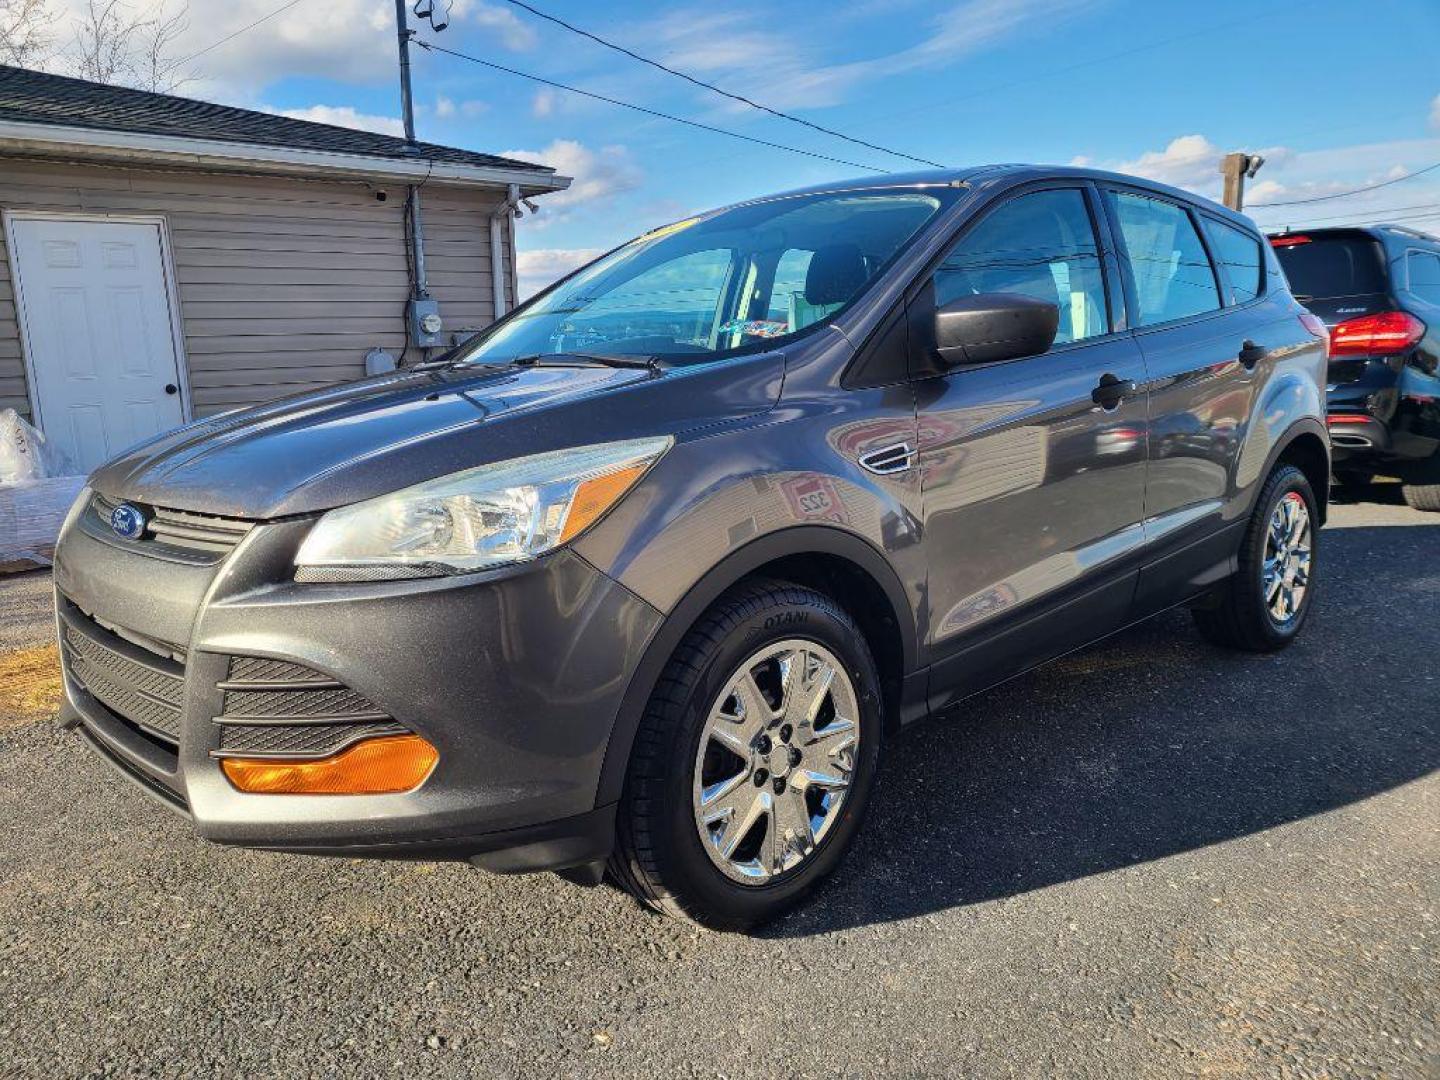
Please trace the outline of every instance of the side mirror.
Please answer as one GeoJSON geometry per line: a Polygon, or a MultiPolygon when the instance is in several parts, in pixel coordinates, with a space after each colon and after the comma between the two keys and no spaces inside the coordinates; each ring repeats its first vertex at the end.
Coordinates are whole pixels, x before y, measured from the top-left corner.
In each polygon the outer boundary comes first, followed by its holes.
{"type": "Polygon", "coordinates": [[[1019,294],[1007,293],[986,293],[961,297],[935,310],[935,332],[936,352],[945,366],[986,363],[1040,355],[1052,346],[1058,329],[1059,313],[1058,305],[1019,294]]]}

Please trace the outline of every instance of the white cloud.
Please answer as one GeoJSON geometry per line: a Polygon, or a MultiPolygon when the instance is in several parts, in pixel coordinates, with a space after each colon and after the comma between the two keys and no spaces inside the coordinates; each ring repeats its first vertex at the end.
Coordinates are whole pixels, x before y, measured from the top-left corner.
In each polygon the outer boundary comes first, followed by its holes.
{"type": "MultiPolygon", "coordinates": [[[[1145,152],[1133,159],[1110,163],[1106,167],[1118,172],[1141,176],[1195,192],[1211,198],[1218,198],[1223,187],[1219,166],[1228,151],[1201,134],[1186,134],[1171,140],[1163,150],[1145,152]]],[[[1286,147],[1271,147],[1256,150],[1245,146],[1247,152],[1257,153],[1265,158],[1264,168],[1270,172],[1285,167],[1296,155],[1286,147]]],[[[1247,198],[1253,198],[1258,186],[1252,180],[1247,188],[1247,198]]]]}
{"type": "Polygon", "coordinates": [[[537,42],[537,36],[534,30],[508,9],[482,2],[473,5],[463,0],[457,0],[452,11],[456,18],[488,30],[508,49],[515,51],[524,51],[533,48],[537,42]]]}
{"type": "Polygon", "coordinates": [[[542,227],[548,223],[563,219],[581,204],[603,204],[620,194],[637,188],[643,180],[643,173],[633,164],[624,146],[609,146],[592,149],[575,140],[555,140],[542,150],[505,150],[503,156],[554,167],[560,175],[573,177],[569,190],[546,195],[541,203],[542,211],[532,227],[542,227]]]}
{"type": "Polygon", "coordinates": [[[1440,130],[1440,94],[1437,94],[1431,104],[1429,120],[1430,126],[1436,130],[1440,130]]]}
{"type": "Polygon", "coordinates": [[[910,18],[920,31],[919,40],[903,49],[861,61],[826,64],[820,54],[824,36],[777,33],[770,14],[693,7],[646,19],[621,35],[628,44],[663,58],[668,65],[704,77],[713,77],[726,88],[742,87],[748,96],[776,108],[820,107],[842,103],[859,84],[921,70],[944,69],[1006,38],[1031,30],[1049,30],[1105,0],[963,0],[926,19],[910,18]]]}
{"type": "Polygon", "coordinates": [[[331,106],[321,104],[302,109],[268,110],[290,118],[369,131],[395,136],[404,136],[403,123],[397,118],[360,113],[351,106],[331,106]]]}
{"type": "MultiPolygon", "coordinates": [[[[187,27],[174,44],[172,52],[178,58],[208,49],[232,34],[237,35],[180,69],[195,77],[179,90],[186,96],[251,106],[271,83],[288,78],[335,79],[355,84],[391,86],[395,78],[395,10],[392,0],[329,0],[322,4],[304,4],[276,15],[277,0],[189,0],[187,27]]],[[[475,0],[456,0],[452,16],[472,28],[467,32],[483,44],[496,43],[510,50],[534,45],[535,33],[507,9],[475,0]]],[[[88,0],[51,0],[59,52],[48,66],[56,71],[66,71],[66,52],[88,0]]],[[[157,0],[124,0],[137,12],[149,11],[157,0]]]]}
{"type": "Polygon", "coordinates": [[[1116,171],[1140,176],[1196,191],[1208,191],[1219,186],[1219,166],[1225,152],[1201,134],[1190,134],[1175,138],[1161,151],[1146,151],[1137,158],[1121,162],[1114,167],[1116,171]]]}
{"type": "Polygon", "coordinates": [[[575,249],[541,249],[517,252],[516,270],[519,283],[519,293],[522,298],[528,298],[561,277],[600,255],[604,249],[596,248],[579,248],[575,249]]]}
{"type": "Polygon", "coordinates": [[[454,116],[457,110],[455,102],[451,99],[442,95],[437,98],[434,110],[436,116],[443,119],[450,118],[454,116]]]}
{"type": "MultiPolygon", "coordinates": [[[[1410,174],[1440,159],[1440,137],[1433,137],[1334,147],[1307,152],[1279,146],[1255,151],[1266,159],[1260,173],[1246,183],[1245,210],[1264,226],[1356,223],[1391,220],[1431,230],[1437,223],[1424,216],[1440,198],[1440,175],[1426,174],[1410,179],[1410,174]],[[1399,180],[1373,190],[1357,190],[1371,185],[1399,180]],[[1292,205],[1268,207],[1263,204],[1283,202],[1292,205]]],[[[1173,139],[1164,149],[1146,152],[1131,160],[1105,163],[1105,168],[1147,176],[1218,199],[1222,183],[1218,169],[1226,150],[1201,134],[1190,134],[1173,139]]]]}
{"type": "Polygon", "coordinates": [[[531,114],[537,118],[545,118],[551,116],[555,111],[558,101],[558,96],[555,90],[548,88],[543,88],[535,94],[531,106],[531,114]]]}

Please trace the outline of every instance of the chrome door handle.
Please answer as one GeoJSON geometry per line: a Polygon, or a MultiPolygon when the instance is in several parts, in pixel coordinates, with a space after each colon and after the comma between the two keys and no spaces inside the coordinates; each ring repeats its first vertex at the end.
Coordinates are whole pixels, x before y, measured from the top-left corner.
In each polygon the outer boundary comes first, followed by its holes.
{"type": "Polygon", "coordinates": [[[864,454],[858,460],[861,467],[875,475],[891,475],[907,471],[913,465],[915,451],[907,442],[900,442],[864,454]]]}

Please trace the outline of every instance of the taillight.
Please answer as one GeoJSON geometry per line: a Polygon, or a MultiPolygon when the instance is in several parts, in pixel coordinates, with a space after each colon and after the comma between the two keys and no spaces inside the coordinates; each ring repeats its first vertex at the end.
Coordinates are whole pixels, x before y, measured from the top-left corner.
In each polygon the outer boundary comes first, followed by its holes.
{"type": "Polygon", "coordinates": [[[1426,325],[1406,312],[1386,312],[1348,320],[1337,325],[1330,332],[1330,356],[1381,355],[1402,352],[1416,345],[1426,333],[1426,325]]]}
{"type": "Polygon", "coordinates": [[[1301,235],[1279,235],[1270,238],[1270,243],[1273,248],[1286,248],[1311,243],[1311,239],[1307,236],[1301,235]]]}

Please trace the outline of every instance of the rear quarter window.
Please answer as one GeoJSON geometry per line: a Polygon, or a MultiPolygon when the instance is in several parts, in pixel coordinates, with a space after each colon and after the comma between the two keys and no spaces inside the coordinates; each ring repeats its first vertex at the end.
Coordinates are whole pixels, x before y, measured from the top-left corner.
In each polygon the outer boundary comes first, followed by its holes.
{"type": "Polygon", "coordinates": [[[1365,236],[1313,237],[1293,235],[1272,238],[1271,243],[1293,292],[1299,298],[1323,299],[1388,292],[1383,249],[1378,241],[1365,236]]]}
{"type": "Polygon", "coordinates": [[[1258,238],[1246,231],[1204,216],[1204,226],[1217,260],[1222,266],[1231,290],[1233,303],[1241,304],[1256,298],[1263,290],[1264,273],[1262,248],[1258,238]]]}

